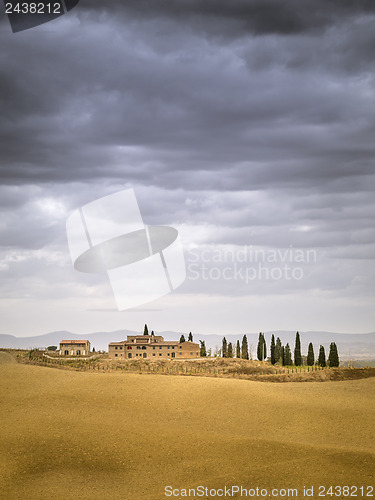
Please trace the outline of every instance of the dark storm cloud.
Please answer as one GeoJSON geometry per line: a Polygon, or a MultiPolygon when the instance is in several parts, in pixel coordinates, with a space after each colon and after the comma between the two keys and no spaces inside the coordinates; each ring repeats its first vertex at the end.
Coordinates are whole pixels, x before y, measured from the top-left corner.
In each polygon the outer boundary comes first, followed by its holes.
{"type": "Polygon", "coordinates": [[[366,1],[353,8],[350,3],[314,3],[314,9],[306,2],[263,2],[209,2],[203,4],[196,2],[131,2],[126,4],[122,25],[115,5],[105,4],[104,26],[92,3],[77,11],[81,24],[82,35],[74,30],[34,38],[32,53],[28,53],[22,38],[5,38],[7,49],[2,55],[2,182],[38,182],[109,179],[139,182],[146,178],[153,184],[195,188],[203,178],[205,188],[233,189],[265,187],[271,178],[273,184],[301,186],[322,185],[340,178],[368,176],[372,169],[374,123],[369,101],[373,85],[369,71],[370,46],[375,36],[370,21],[355,26],[350,23],[371,9],[366,1]],[[200,17],[202,28],[220,16],[224,31],[231,28],[233,19],[256,23],[238,40],[225,45],[207,38],[204,29],[193,33],[183,22],[187,13],[200,17]],[[299,28],[287,30],[283,20],[290,15],[299,28]],[[274,28],[265,29],[258,18],[264,22],[266,17],[274,28]],[[326,28],[325,34],[311,32],[311,27],[326,28]],[[136,15],[136,23],[128,21],[128,15],[136,15]],[[210,172],[224,172],[225,176],[212,176],[210,172]],[[268,35],[260,38],[251,36],[256,32],[268,35]]]}
{"type": "MultiPolygon", "coordinates": [[[[216,26],[223,31],[222,36],[237,36],[245,33],[262,34],[296,34],[312,30],[321,30],[344,19],[359,13],[375,12],[375,8],[372,0],[362,0],[355,3],[349,0],[233,0],[229,2],[225,0],[207,0],[203,2],[198,0],[131,0],[121,4],[114,0],[105,2],[105,10],[115,12],[117,16],[122,13],[125,18],[130,15],[138,17],[156,19],[164,17],[177,20],[183,23],[193,23],[198,30],[210,30],[216,26]],[[198,23],[201,18],[203,23],[198,23]]],[[[92,0],[86,3],[85,7],[104,10],[103,3],[99,0],[92,0]]]]}
{"type": "MultiPolygon", "coordinates": [[[[10,36],[2,27],[1,79],[1,181],[9,185],[44,184],[43,197],[61,199],[66,213],[79,204],[127,185],[179,190],[178,199],[172,199],[162,190],[157,207],[160,214],[174,214],[176,222],[189,220],[189,214],[214,223],[221,221],[236,227],[263,224],[268,227],[287,226],[297,217],[307,224],[317,215],[314,209],[296,210],[287,200],[307,200],[313,195],[324,206],[344,206],[345,199],[337,200],[332,194],[356,192],[364,196],[374,187],[374,140],[375,125],[372,105],[374,92],[372,47],[374,42],[372,2],[266,1],[253,2],[195,1],[126,2],[85,2],[48,29],[10,36]],[[230,212],[230,203],[220,211],[219,220],[215,205],[196,213],[192,206],[176,209],[183,199],[200,190],[222,192],[247,190],[274,193],[275,205],[269,198],[261,213],[230,212]]],[[[7,190],[3,203],[19,206],[19,214],[25,225],[24,240],[30,242],[40,223],[18,192],[13,199],[7,190]]],[[[45,234],[57,235],[64,216],[43,212],[47,218],[41,226],[45,234]]],[[[14,244],[20,241],[10,224],[5,240],[14,244]]],[[[145,211],[154,216],[153,201],[145,201],[145,211]]],[[[300,241],[311,242],[310,233],[298,233],[300,241]]],[[[31,202],[40,195],[26,191],[24,197],[31,202]]],[[[41,246],[45,240],[40,236],[34,240],[41,246]]],[[[320,225],[323,242],[326,230],[320,225]]]]}
{"type": "MultiPolygon", "coordinates": [[[[317,251],[317,261],[303,267],[305,278],[299,282],[257,280],[249,286],[237,280],[186,281],[183,302],[188,323],[197,312],[197,321],[208,315],[206,304],[215,309],[215,296],[226,295],[230,328],[248,329],[248,311],[268,318],[270,307],[277,323],[279,315],[294,317],[298,304],[302,304],[301,315],[311,319],[313,313],[321,325],[329,315],[335,328],[357,330],[359,324],[369,327],[373,308],[375,235],[374,2],[345,0],[81,0],[77,7],[58,20],[22,33],[12,34],[6,19],[0,20],[0,290],[3,298],[13,299],[1,303],[3,317],[14,331],[22,300],[22,323],[43,322],[50,312],[54,329],[57,321],[83,319],[78,307],[103,309],[112,296],[96,275],[76,275],[70,260],[64,225],[69,214],[86,203],[128,187],[134,188],[145,223],[178,227],[188,258],[190,250],[233,248],[235,252],[245,245],[282,251],[291,247],[317,251]],[[199,318],[198,302],[206,306],[202,318],[199,318]],[[254,295],[250,301],[239,295],[254,295]]],[[[95,320],[81,321],[84,329],[98,328],[95,320]]]]}

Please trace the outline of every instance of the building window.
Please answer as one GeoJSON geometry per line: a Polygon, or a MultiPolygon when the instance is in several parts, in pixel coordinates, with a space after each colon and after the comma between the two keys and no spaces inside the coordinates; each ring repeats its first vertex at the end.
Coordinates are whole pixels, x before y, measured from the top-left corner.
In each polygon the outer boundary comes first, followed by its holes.
{"type": "Polygon", "coordinates": [[[179,355],[182,355],[182,352],[179,352],[179,355]]]}
{"type": "Polygon", "coordinates": [[[175,349],[175,346],[172,346],[172,349],[175,349]]]}
{"type": "Polygon", "coordinates": [[[64,355],[69,355],[69,351],[67,350],[65,350],[64,353],[64,355]]]}
{"type": "Polygon", "coordinates": [[[132,358],[132,353],[128,353],[128,358],[132,358]]]}
{"type": "Polygon", "coordinates": [[[159,346],[159,349],[162,349],[162,346],[159,346]]]}
{"type": "Polygon", "coordinates": [[[190,355],[193,355],[193,352],[190,352],[190,355]]]}
{"type": "Polygon", "coordinates": [[[180,346],[180,349],[182,349],[182,346],[180,346]]]}
{"type": "Polygon", "coordinates": [[[168,353],[168,356],[170,356],[170,353],[168,353]]]}
{"type": "Polygon", "coordinates": [[[161,352],[160,354],[159,352],[159,356],[162,356],[161,352]]]}
{"type": "Polygon", "coordinates": [[[122,349],[122,346],[120,346],[119,349],[122,349]]]}
{"type": "Polygon", "coordinates": [[[146,348],[146,346],[142,346],[142,350],[145,350],[146,348]]]}
{"type": "Polygon", "coordinates": [[[133,348],[131,346],[127,346],[127,349],[130,350],[133,348]]]}
{"type": "Polygon", "coordinates": [[[153,356],[155,356],[155,353],[153,353],[153,356]]]}
{"type": "Polygon", "coordinates": [[[116,345],[115,347],[116,351],[118,348],[116,345]]]}
{"type": "Polygon", "coordinates": [[[78,355],[81,355],[81,351],[79,350],[78,349],[76,354],[78,355]]]}
{"type": "Polygon", "coordinates": [[[119,354],[115,353],[115,357],[119,356],[117,355],[119,354]]]}
{"type": "Polygon", "coordinates": [[[169,349],[170,349],[170,346],[166,347],[169,349]]]}
{"type": "Polygon", "coordinates": [[[155,346],[153,346],[153,350],[155,350],[155,346]]]}

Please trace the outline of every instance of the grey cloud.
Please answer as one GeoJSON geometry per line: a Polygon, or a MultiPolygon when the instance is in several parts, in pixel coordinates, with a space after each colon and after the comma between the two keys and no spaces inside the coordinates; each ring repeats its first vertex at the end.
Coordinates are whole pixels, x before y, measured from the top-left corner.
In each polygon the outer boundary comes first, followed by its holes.
{"type": "MultiPolygon", "coordinates": [[[[349,1],[331,0],[283,0],[234,0],[230,2],[223,0],[207,0],[203,2],[196,0],[160,0],[156,1],[148,0],[131,0],[122,5],[114,1],[106,2],[105,12],[116,12],[116,16],[122,13],[124,19],[130,15],[139,18],[154,18],[169,17],[183,23],[195,24],[200,29],[218,26],[223,28],[221,21],[223,21],[232,36],[244,33],[262,34],[267,33],[294,34],[311,30],[323,29],[328,26],[350,16],[375,11],[373,3],[369,0],[364,0],[354,3],[349,1]],[[232,22],[237,22],[235,31],[232,27],[232,22]],[[203,26],[199,22],[199,18],[205,20],[203,26]]],[[[88,9],[104,10],[102,2],[92,0],[86,4],[88,9]]],[[[226,34],[225,27],[222,34],[226,34]]]]}
{"type": "MultiPolygon", "coordinates": [[[[373,289],[370,267],[374,245],[374,148],[373,2],[325,1],[170,1],[82,2],[67,16],[28,33],[12,35],[3,22],[0,26],[1,59],[0,72],[0,152],[1,205],[0,236],[4,253],[16,260],[5,261],[3,292],[17,295],[17,283],[31,294],[34,282],[38,296],[53,295],[50,285],[44,290],[52,275],[60,298],[83,293],[71,271],[69,258],[55,272],[56,261],[44,256],[56,252],[68,257],[64,223],[71,210],[102,196],[134,186],[145,223],[178,226],[186,245],[256,245],[271,248],[316,248],[321,256],[320,264],[307,269],[309,279],[301,283],[256,283],[260,294],[277,293],[319,289],[369,295],[373,289]],[[16,259],[30,251],[24,264],[16,259]],[[40,259],[32,252],[45,251],[40,259]]],[[[225,282],[219,293],[232,295],[249,293],[249,289],[225,282]]],[[[186,283],[185,293],[199,293],[202,283],[186,283]]],[[[201,289],[215,294],[215,282],[209,282],[201,289]]],[[[101,286],[95,280],[85,286],[101,286]]]]}
{"type": "MultiPolygon", "coordinates": [[[[247,178],[246,188],[266,187],[268,182],[306,184],[353,173],[352,163],[356,162],[356,175],[367,175],[373,167],[367,160],[373,152],[373,119],[368,104],[371,81],[354,81],[351,85],[331,73],[327,64],[317,80],[317,67],[313,64],[302,70],[288,61],[288,55],[300,46],[299,37],[272,42],[286,58],[285,65],[271,59],[254,73],[251,60],[267,60],[262,51],[270,41],[266,37],[260,42],[250,38],[243,44],[249,48],[247,56],[242,44],[238,47],[207,46],[201,36],[181,32],[184,44],[164,55],[153,50],[153,40],[161,40],[156,28],[148,33],[145,27],[125,29],[125,35],[115,23],[116,36],[111,39],[112,29],[104,26],[98,35],[84,27],[89,36],[86,43],[64,40],[58,32],[56,43],[51,46],[38,40],[39,58],[49,61],[49,71],[41,71],[34,59],[22,64],[21,43],[9,61],[13,80],[4,87],[5,115],[13,117],[3,122],[3,182],[15,182],[21,178],[36,182],[113,178],[136,182],[145,177],[160,185],[181,186],[187,179],[192,189],[197,179],[187,175],[189,171],[198,171],[197,178],[206,177],[210,187],[225,188],[219,178],[208,175],[212,171],[228,171],[238,175],[226,176],[225,189],[238,189],[247,178]],[[137,158],[122,151],[122,147],[135,147],[141,150],[137,158]],[[185,61],[188,47],[193,47],[192,55],[185,61]],[[128,29],[135,38],[131,47],[128,29]],[[22,69],[18,77],[16,60],[22,69]]],[[[317,38],[309,35],[307,47],[299,54],[300,59],[318,45],[327,55],[322,60],[329,60],[330,49],[317,38]]],[[[178,41],[177,27],[165,37],[178,41]]],[[[354,47],[349,58],[354,59],[356,54],[354,47]]]]}

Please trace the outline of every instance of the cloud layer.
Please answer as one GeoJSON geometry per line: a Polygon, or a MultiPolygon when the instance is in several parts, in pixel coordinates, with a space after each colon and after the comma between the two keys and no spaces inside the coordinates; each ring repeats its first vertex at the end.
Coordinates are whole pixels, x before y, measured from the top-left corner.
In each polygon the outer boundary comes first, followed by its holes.
{"type": "MultiPolygon", "coordinates": [[[[93,297],[110,302],[99,279],[78,276],[71,271],[65,238],[65,219],[73,209],[101,196],[134,186],[145,221],[151,224],[168,224],[180,228],[188,255],[192,248],[241,248],[245,245],[268,249],[315,248],[319,257],[317,263],[305,269],[305,278],[300,282],[258,280],[250,289],[241,283],[209,280],[187,281],[180,290],[183,301],[154,318],[168,329],[182,328],[196,308],[196,293],[203,293],[208,310],[215,317],[214,302],[241,296],[269,296],[276,319],[287,327],[292,310],[285,310],[285,297],[304,296],[308,329],[361,331],[373,330],[374,314],[365,305],[374,292],[375,208],[374,193],[374,63],[373,59],[375,10],[374,2],[318,1],[171,1],[82,2],[66,16],[33,30],[13,35],[4,18],[0,24],[0,110],[0,179],[1,291],[4,309],[14,302],[3,333],[20,333],[16,307],[43,309],[46,299],[60,324],[52,327],[53,313],[48,323],[34,322],[34,328],[65,329],[62,298],[77,297],[77,305],[69,320],[74,331],[83,323],[81,297],[93,297]],[[342,304],[352,311],[351,320],[336,318],[342,304]],[[330,294],[325,310],[315,294],[330,294]],[[309,308],[320,311],[321,323],[308,315],[309,308]],[[332,327],[334,320],[329,311],[335,311],[337,327],[332,327]]],[[[245,330],[246,323],[234,308],[232,321],[234,329],[245,330]]],[[[256,326],[269,331],[268,319],[254,310],[256,326]]],[[[129,314],[127,327],[138,328],[139,314],[129,314]]],[[[98,322],[87,315],[87,324],[98,322]]],[[[103,324],[109,320],[105,315],[99,317],[103,324]]]]}

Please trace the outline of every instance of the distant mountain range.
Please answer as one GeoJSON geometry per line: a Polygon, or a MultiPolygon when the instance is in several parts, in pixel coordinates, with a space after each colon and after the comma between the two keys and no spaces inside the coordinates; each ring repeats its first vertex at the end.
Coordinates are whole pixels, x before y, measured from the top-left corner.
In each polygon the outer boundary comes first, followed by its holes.
{"type": "MultiPolygon", "coordinates": [[[[128,335],[133,335],[141,333],[127,330],[120,330],[111,332],[98,332],[87,334],[78,334],[66,331],[58,331],[38,336],[28,337],[17,337],[9,335],[0,334],[0,347],[18,349],[44,348],[53,345],[59,346],[61,340],[70,340],[87,339],[96,350],[103,350],[107,351],[109,342],[125,340],[128,335]]],[[[325,346],[327,356],[330,342],[336,342],[341,359],[375,359],[375,333],[361,334],[351,334],[312,331],[308,332],[300,332],[302,353],[306,355],[309,342],[313,343],[316,357],[321,344],[325,346]]],[[[194,341],[204,340],[207,348],[211,348],[213,352],[221,347],[223,335],[209,334],[193,334],[194,341]]],[[[281,339],[284,346],[288,342],[293,352],[296,332],[292,331],[276,331],[272,332],[265,332],[268,352],[272,333],[281,339]]],[[[181,333],[187,338],[188,332],[181,332],[166,331],[154,333],[162,336],[167,340],[179,340],[181,333]]],[[[248,343],[255,358],[258,338],[258,333],[247,333],[248,343]]],[[[242,339],[243,334],[237,335],[225,335],[226,340],[235,345],[237,341],[242,339]]]]}

